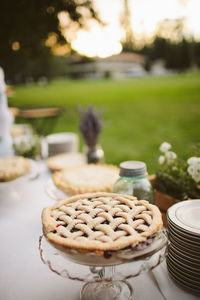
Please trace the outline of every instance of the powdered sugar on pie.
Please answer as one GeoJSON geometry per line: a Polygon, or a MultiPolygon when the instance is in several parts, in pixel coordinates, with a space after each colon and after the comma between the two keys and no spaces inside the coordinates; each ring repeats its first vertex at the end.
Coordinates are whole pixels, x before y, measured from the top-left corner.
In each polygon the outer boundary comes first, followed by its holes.
{"type": "Polygon", "coordinates": [[[126,195],[109,193],[88,193],[74,196],[64,200],[59,201],[55,206],[44,208],[42,214],[43,232],[48,240],[55,245],[80,251],[94,251],[97,253],[107,251],[121,250],[127,247],[134,247],[141,242],[145,242],[149,237],[161,230],[162,224],[162,219],[161,214],[157,206],[150,204],[144,200],[137,201],[135,197],[126,195]]]}
{"type": "Polygon", "coordinates": [[[110,192],[112,191],[113,185],[119,177],[119,170],[117,167],[110,165],[91,164],[69,170],[64,170],[57,172],[53,175],[53,180],[56,186],[63,191],[68,194],[76,194],[101,191],[110,192]]]}

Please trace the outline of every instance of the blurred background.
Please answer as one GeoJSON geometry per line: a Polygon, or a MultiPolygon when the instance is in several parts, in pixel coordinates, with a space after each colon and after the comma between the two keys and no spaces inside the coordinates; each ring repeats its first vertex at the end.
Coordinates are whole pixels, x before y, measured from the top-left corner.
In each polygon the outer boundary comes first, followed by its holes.
{"type": "Polygon", "coordinates": [[[39,135],[45,136],[51,133],[62,132],[74,132],[80,135],[80,148],[82,142],[79,131],[80,107],[91,105],[102,115],[103,128],[99,141],[104,150],[106,162],[116,164],[126,160],[141,160],[146,162],[150,173],[156,170],[159,145],[165,141],[170,142],[178,155],[185,159],[191,155],[192,147],[200,142],[199,136],[200,120],[200,2],[196,0],[79,0],[50,0],[40,1],[8,0],[1,3],[0,18],[0,65],[4,70],[7,87],[8,105],[15,113],[15,123],[31,123],[39,135]],[[59,109],[44,120],[44,116],[38,116],[37,123],[27,114],[27,109],[50,108],[59,109]]]}

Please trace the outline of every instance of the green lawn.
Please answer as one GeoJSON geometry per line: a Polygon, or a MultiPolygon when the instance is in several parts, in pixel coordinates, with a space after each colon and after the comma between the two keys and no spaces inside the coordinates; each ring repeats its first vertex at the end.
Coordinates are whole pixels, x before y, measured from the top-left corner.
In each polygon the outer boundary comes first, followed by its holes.
{"type": "MultiPolygon", "coordinates": [[[[9,104],[19,107],[40,106],[64,106],[66,109],[64,114],[60,118],[54,128],[54,132],[65,131],[69,131],[78,132],[79,120],[78,106],[80,105],[86,108],[88,104],[92,104],[96,109],[103,112],[103,121],[104,127],[100,138],[100,142],[105,152],[106,163],[118,164],[122,161],[127,160],[141,160],[146,162],[150,174],[156,170],[159,145],[164,141],[170,142],[173,146],[173,150],[182,158],[186,158],[190,156],[192,146],[200,141],[200,72],[163,77],[137,78],[123,81],[107,80],[59,80],[52,82],[46,86],[31,85],[29,86],[19,86],[15,87],[15,94],[13,98],[9,99],[9,104]]],[[[80,143],[82,146],[82,139],[80,135],[80,143]]]]}

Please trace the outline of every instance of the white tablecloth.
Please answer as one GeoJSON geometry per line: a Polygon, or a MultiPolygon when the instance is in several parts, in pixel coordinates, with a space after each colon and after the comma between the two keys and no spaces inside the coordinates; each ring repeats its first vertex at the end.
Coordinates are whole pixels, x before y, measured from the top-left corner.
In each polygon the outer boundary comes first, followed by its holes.
{"type": "MultiPolygon", "coordinates": [[[[43,162],[38,165],[40,172],[40,177],[32,181],[20,180],[16,184],[0,185],[0,299],[5,300],[53,300],[57,299],[62,300],[78,300],[81,287],[84,286],[82,282],[65,279],[50,271],[47,266],[43,264],[40,258],[38,246],[39,237],[42,233],[41,220],[41,212],[44,206],[54,205],[55,201],[49,198],[45,192],[44,187],[51,175],[43,162]]],[[[128,281],[134,289],[134,300],[145,300],[150,298],[154,300],[196,300],[200,298],[188,293],[181,289],[172,282],[168,275],[165,261],[151,272],[145,273],[128,281]]],[[[79,265],[75,265],[78,273],[79,265]]],[[[128,264],[130,268],[132,264],[128,264]]]]}

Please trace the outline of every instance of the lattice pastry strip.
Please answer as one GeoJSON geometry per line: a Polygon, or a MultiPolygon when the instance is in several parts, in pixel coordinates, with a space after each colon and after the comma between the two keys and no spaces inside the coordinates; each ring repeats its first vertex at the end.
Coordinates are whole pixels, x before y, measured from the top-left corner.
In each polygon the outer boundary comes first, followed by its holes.
{"type": "Polygon", "coordinates": [[[42,214],[43,230],[49,241],[60,246],[77,249],[81,251],[102,251],[122,249],[129,246],[134,247],[140,242],[144,242],[149,237],[160,230],[162,226],[162,221],[161,214],[158,208],[144,200],[139,201],[135,198],[131,196],[108,193],[91,193],[78,195],[58,202],[55,206],[45,208],[42,214]]]}

